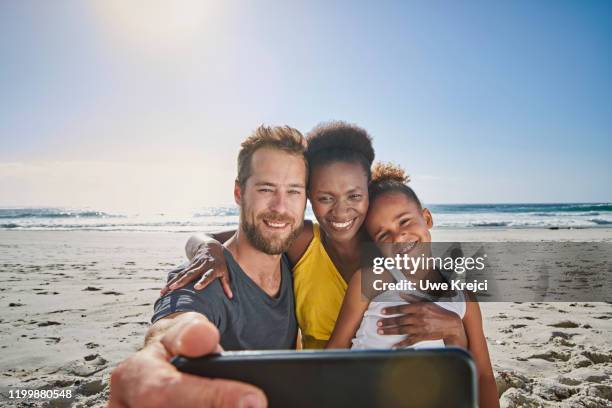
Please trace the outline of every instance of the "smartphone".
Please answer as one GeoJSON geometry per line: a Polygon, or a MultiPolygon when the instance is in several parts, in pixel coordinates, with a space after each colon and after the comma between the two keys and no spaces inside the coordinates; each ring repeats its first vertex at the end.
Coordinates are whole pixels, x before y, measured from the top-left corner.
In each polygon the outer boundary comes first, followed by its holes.
{"type": "Polygon", "coordinates": [[[258,386],[266,393],[270,407],[383,407],[387,408],[402,407],[477,407],[477,384],[474,364],[468,353],[461,349],[445,348],[424,350],[387,350],[257,351],[226,352],[199,358],[175,357],[171,362],[182,372],[206,377],[238,380],[258,386]]]}

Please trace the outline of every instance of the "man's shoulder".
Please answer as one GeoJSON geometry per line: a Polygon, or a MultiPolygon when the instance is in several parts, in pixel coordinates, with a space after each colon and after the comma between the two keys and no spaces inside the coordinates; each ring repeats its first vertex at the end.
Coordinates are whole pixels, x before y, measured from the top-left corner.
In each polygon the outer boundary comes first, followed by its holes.
{"type": "MultiPolygon", "coordinates": [[[[219,280],[214,280],[205,288],[197,291],[194,287],[197,280],[188,284],[183,287],[172,291],[158,298],[154,306],[154,314],[152,320],[154,322],[173,313],[193,311],[203,314],[209,318],[213,323],[217,323],[225,308],[224,304],[229,301],[225,295],[219,280]]],[[[185,267],[177,268],[169,272],[169,279],[182,271],[185,267]]]]}
{"type": "Polygon", "coordinates": [[[214,300],[216,302],[218,298],[226,299],[226,295],[224,293],[219,279],[216,279],[203,289],[196,290],[194,287],[199,279],[196,280],[187,284],[183,287],[175,290],[165,295],[164,297],[174,295],[174,297],[183,296],[188,296],[196,298],[199,300],[209,302],[214,300]]]}
{"type": "MultiPolygon", "coordinates": [[[[176,295],[181,294],[191,294],[195,296],[199,296],[206,295],[206,297],[216,296],[223,294],[223,290],[219,280],[217,278],[209,284],[206,288],[198,290],[195,289],[194,286],[197,282],[199,278],[182,287],[171,292],[160,298],[174,294],[176,295]]],[[[167,281],[169,281],[185,270],[189,266],[189,262],[185,262],[168,272],[167,281]]]]}
{"type": "Polygon", "coordinates": [[[179,265],[178,265],[167,273],[167,282],[168,282],[178,275],[179,273],[183,271],[189,266],[189,262],[188,261],[184,261],[184,262],[179,265]]]}

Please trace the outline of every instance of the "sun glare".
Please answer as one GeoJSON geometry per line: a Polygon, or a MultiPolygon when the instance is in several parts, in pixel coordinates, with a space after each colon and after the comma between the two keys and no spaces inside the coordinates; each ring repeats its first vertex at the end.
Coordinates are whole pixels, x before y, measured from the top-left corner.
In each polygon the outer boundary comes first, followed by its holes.
{"type": "Polygon", "coordinates": [[[174,48],[184,46],[197,38],[209,22],[207,17],[210,16],[213,2],[198,0],[181,0],[177,1],[149,0],[143,1],[106,0],[94,2],[95,14],[99,17],[104,29],[120,41],[147,48],[157,49],[162,48],[174,48]]]}

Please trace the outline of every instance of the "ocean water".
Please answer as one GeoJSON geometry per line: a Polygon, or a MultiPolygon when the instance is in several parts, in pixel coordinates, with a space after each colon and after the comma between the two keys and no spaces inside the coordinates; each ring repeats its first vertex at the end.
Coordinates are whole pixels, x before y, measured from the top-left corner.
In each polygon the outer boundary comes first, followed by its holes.
{"type": "MultiPolygon", "coordinates": [[[[181,214],[173,214],[157,213],[153,214],[113,213],[89,209],[45,208],[0,208],[0,230],[89,230],[112,231],[131,231],[204,232],[235,228],[238,222],[238,207],[212,207],[181,214]]],[[[561,204],[449,204],[428,206],[434,216],[435,228],[583,228],[612,227],[612,203],[565,203],[561,204]]],[[[306,219],[315,219],[309,207],[306,212],[306,219]]]]}

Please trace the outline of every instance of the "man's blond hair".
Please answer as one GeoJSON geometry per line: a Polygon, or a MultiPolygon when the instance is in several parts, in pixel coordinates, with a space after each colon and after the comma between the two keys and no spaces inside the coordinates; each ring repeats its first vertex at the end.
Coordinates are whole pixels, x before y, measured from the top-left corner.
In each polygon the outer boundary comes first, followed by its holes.
{"type": "MultiPolygon", "coordinates": [[[[237,181],[242,189],[244,188],[247,180],[251,175],[251,163],[253,154],[259,149],[266,147],[277,149],[294,155],[303,157],[307,146],[306,140],[302,134],[296,129],[288,126],[277,126],[273,127],[261,125],[241,144],[241,148],[238,157],[238,172],[237,181]]],[[[306,168],[306,174],[308,174],[308,163],[304,157],[304,161],[306,168]]]]}

